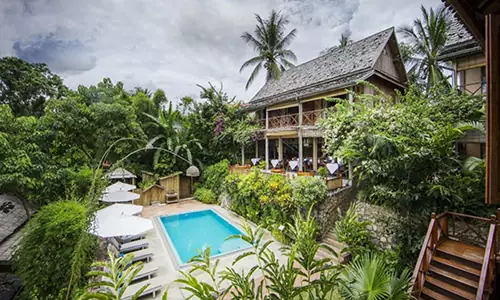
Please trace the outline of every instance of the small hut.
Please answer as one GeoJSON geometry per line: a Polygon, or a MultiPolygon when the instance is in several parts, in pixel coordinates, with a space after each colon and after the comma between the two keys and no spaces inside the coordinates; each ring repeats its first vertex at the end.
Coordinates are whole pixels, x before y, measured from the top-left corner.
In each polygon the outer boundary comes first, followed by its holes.
{"type": "Polygon", "coordinates": [[[117,168],[112,172],[107,175],[107,177],[111,179],[112,182],[120,181],[134,185],[136,184],[136,178],[138,177],[129,171],[123,168],[117,168]]]}
{"type": "Polygon", "coordinates": [[[165,197],[166,193],[165,188],[159,185],[154,184],[146,188],[141,192],[141,196],[139,200],[134,201],[134,204],[139,204],[144,206],[148,206],[154,203],[165,203],[166,198],[165,197]]]}
{"type": "Polygon", "coordinates": [[[143,171],[145,170],[141,171],[141,175],[143,183],[144,182],[148,182],[155,181],[156,179],[154,173],[147,171],[143,171]]]}

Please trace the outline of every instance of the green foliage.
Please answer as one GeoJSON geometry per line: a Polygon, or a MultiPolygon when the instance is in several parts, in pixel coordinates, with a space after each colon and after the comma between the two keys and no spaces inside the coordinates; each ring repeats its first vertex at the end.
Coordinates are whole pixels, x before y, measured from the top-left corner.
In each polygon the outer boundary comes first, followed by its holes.
{"type": "Polygon", "coordinates": [[[335,232],[339,241],[348,245],[346,251],[350,252],[354,257],[367,251],[374,249],[374,247],[371,241],[371,235],[367,228],[367,226],[371,223],[367,221],[360,221],[359,216],[355,211],[356,207],[355,205],[351,205],[344,216],[341,216],[339,220],[335,224],[335,232]]]}
{"type": "MultiPolygon", "coordinates": [[[[333,156],[341,158],[344,162],[351,162],[354,167],[354,176],[358,183],[361,199],[372,203],[389,206],[406,213],[413,211],[428,215],[432,207],[454,206],[458,201],[455,197],[458,188],[454,183],[457,179],[470,176],[461,171],[462,165],[456,152],[455,142],[464,134],[465,126],[458,127],[454,125],[477,119],[483,102],[478,98],[437,89],[428,91],[425,95],[412,87],[404,96],[400,96],[400,103],[395,104],[392,98],[380,93],[376,95],[355,95],[360,100],[353,104],[343,101],[337,103],[335,113],[331,113],[322,121],[328,153],[333,156]],[[458,176],[451,181],[450,177],[458,176]]],[[[468,201],[478,203],[483,194],[484,187],[474,186],[479,189],[468,193],[468,201]]]]}
{"type": "Polygon", "coordinates": [[[411,274],[406,270],[399,276],[393,271],[390,268],[382,256],[371,253],[372,254],[366,254],[349,264],[342,272],[340,276],[341,287],[340,291],[342,296],[347,300],[389,299],[391,300],[410,299],[408,294],[411,278],[411,274]]]}
{"type": "Polygon", "coordinates": [[[194,197],[198,200],[204,203],[209,204],[216,204],[217,202],[217,197],[215,193],[210,189],[202,187],[200,187],[195,190],[194,197]]]}
{"type": "Polygon", "coordinates": [[[15,116],[42,116],[44,109],[44,105],[47,98],[52,97],[60,97],[64,95],[67,89],[63,84],[62,79],[50,71],[46,64],[36,63],[32,64],[15,57],[4,57],[0,59],[0,105],[7,104],[11,109],[15,116]]]}
{"type": "Polygon", "coordinates": [[[292,187],[289,181],[280,175],[266,175],[258,170],[253,170],[250,174],[237,176],[233,175],[228,176],[226,182],[226,189],[228,193],[232,198],[231,209],[241,215],[256,223],[263,224],[267,227],[282,224],[291,221],[291,217],[295,209],[292,199],[292,187]]]}
{"type": "Polygon", "coordinates": [[[324,180],[316,177],[310,176],[299,176],[292,180],[292,199],[296,207],[303,208],[308,208],[318,203],[322,202],[326,199],[327,193],[327,188],[326,184],[324,180]]]}
{"type": "MultiPolygon", "coordinates": [[[[132,263],[134,256],[132,253],[124,256],[116,258],[111,251],[108,256],[109,261],[99,261],[92,264],[93,270],[87,273],[87,276],[92,277],[91,282],[87,287],[87,289],[92,289],[98,287],[106,287],[106,289],[101,289],[94,292],[87,291],[78,299],[83,300],[91,299],[114,300],[118,300],[122,298],[128,287],[134,279],[137,274],[143,269],[143,263],[141,262],[132,263]]],[[[150,284],[144,284],[132,297],[131,299],[137,299],[140,295],[150,284]]]]}
{"type": "MultiPolygon", "coordinates": [[[[82,205],[73,201],[58,201],[42,207],[23,229],[23,237],[15,251],[13,258],[14,270],[23,282],[23,292],[26,298],[35,296],[41,299],[48,299],[57,297],[60,291],[66,288],[69,283],[71,271],[72,254],[83,230],[86,230],[86,211],[82,205]]],[[[92,243],[85,250],[85,256],[77,280],[81,280],[89,269],[94,256],[94,251],[97,244],[96,238],[92,236],[92,243]]]]}
{"type": "Polygon", "coordinates": [[[253,35],[245,31],[241,37],[243,40],[256,51],[258,55],[246,61],[240,68],[240,72],[248,67],[255,66],[246,84],[247,90],[258,75],[262,68],[266,69],[266,81],[272,79],[279,79],[283,71],[290,67],[294,66],[292,62],[297,60],[295,54],[287,48],[296,36],[296,29],[291,30],[289,33],[285,34],[285,26],[290,22],[284,16],[272,9],[268,19],[264,20],[256,13],[257,24],[253,35]]]}
{"type": "Polygon", "coordinates": [[[329,176],[329,172],[327,168],[323,166],[317,169],[319,170],[317,172],[320,177],[324,179],[325,179],[329,176]]]}
{"type": "Polygon", "coordinates": [[[209,166],[205,168],[202,172],[200,182],[201,186],[207,189],[211,189],[216,197],[220,196],[224,189],[224,183],[225,179],[229,174],[229,161],[225,159],[215,164],[209,166]]]}

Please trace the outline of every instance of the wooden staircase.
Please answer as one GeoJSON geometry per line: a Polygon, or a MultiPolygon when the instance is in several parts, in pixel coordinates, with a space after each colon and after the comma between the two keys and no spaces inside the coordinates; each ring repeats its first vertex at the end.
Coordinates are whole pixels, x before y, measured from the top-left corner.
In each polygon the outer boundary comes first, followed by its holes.
{"type": "Polygon", "coordinates": [[[412,293],[415,298],[420,299],[489,299],[492,293],[495,276],[495,259],[496,229],[498,225],[497,219],[494,215],[490,219],[446,212],[437,216],[433,214],[416,266],[413,276],[412,293]],[[478,235],[488,232],[484,239],[478,237],[473,240],[477,241],[484,241],[484,245],[473,245],[463,237],[470,237],[472,232],[478,235]],[[459,232],[454,228],[458,220],[466,229],[459,232]]]}

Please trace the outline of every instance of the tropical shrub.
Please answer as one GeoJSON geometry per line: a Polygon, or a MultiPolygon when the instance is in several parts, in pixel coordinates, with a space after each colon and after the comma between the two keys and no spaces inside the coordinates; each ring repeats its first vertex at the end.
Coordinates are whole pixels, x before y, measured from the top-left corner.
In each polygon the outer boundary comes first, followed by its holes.
{"type": "Polygon", "coordinates": [[[258,170],[254,170],[247,175],[242,175],[238,176],[232,175],[228,176],[226,180],[226,190],[232,199],[231,206],[232,210],[254,222],[261,224],[267,227],[278,224],[284,224],[290,221],[295,209],[292,199],[292,188],[290,182],[280,175],[275,174],[271,175],[264,174],[258,170]]]}
{"type": "Polygon", "coordinates": [[[198,200],[204,203],[209,204],[216,204],[217,202],[217,197],[215,193],[212,190],[202,187],[198,188],[197,188],[194,194],[194,197],[198,200]]]}
{"type": "MultiPolygon", "coordinates": [[[[29,299],[33,298],[46,299],[55,298],[69,285],[72,269],[72,256],[82,233],[87,227],[86,210],[83,205],[74,201],[59,201],[47,205],[41,208],[33,218],[28,223],[23,230],[23,237],[13,255],[13,263],[15,272],[21,279],[23,283],[23,295],[29,299]]],[[[98,239],[89,235],[94,241],[84,249],[84,257],[80,263],[82,267],[77,278],[73,278],[73,284],[83,282],[84,275],[90,269],[98,239]]]]}
{"type": "Polygon", "coordinates": [[[371,235],[367,227],[371,223],[367,221],[360,221],[359,216],[355,211],[356,205],[351,205],[344,215],[335,223],[335,232],[339,241],[348,245],[346,251],[351,252],[353,256],[356,256],[370,250],[374,249],[371,239],[371,235]]]}
{"type": "Polygon", "coordinates": [[[327,195],[327,188],[326,184],[324,180],[316,177],[310,176],[299,176],[292,180],[292,199],[295,206],[299,208],[308,208],[316,204],[325,200],[327,195]]]}
{"type": "Polygon", "coordinates": [[[410,286],[411,274],[406,270],[399,275],[390,268],[382,256],[372,253],[368,253],[350,263],[341,273],[340,278],[340,292],[344,299],[350,300],[386,299],[390,300],[409,299],[408,291],[410,286]]]}
{"type": "Polygon", "coordinates": [[[325,179],[329,176],[329,172],[327,168],[323,166],[317,169],[319,170],[317,172],[320,177],[324,179],[325,179]]]}
{"type": "Polygon", "coordinates": [[[204,169],[201,175],[200,184],[204,188],[212,190],[214,194],[218,197],[223,192],[225,179],[229,174],[229,161],[225,159],[215,164],[211,165],[204,169]]]}
{"type": "MultiPolygon", "coordinates": [[[[457,126],[465,122],[474,121],[479,117],[483,101],[479,98],[446,91],[438,88],[423,93],[413,86],[405,95],[399,95],[400,102],[395,104],[393,98],[382,93],[375,95],[354,95],[359,100],[353,103],[338,99],[335,113],[331,113],[320,123],[325,132],[326,151],[330,154],[352,164],[355,178],[358,184],[360,198],[371,203],[390,206],[404,213],[416,212],[428,215],[433,207],[456,206],[459,200],[455,195],[459,194],[460,187],[454,183],[467,176],[462,170],[462,164],[456,150],[455,143],[470,126],[457,126]]],[[[477,197],[482,197],[484,188],[479,185],[474,185],[475,190],[465,194],[469,199],[461,201],[473,201],[477,197]]]]}

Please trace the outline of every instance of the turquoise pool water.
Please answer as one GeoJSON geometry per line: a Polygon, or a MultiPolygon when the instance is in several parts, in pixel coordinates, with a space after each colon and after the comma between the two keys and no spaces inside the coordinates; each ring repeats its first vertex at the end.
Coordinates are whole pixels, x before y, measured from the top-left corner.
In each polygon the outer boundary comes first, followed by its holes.
{"type": "Polygon", "coordinates": [[[200,211],[167,216],[161,216],[159,219],[167,234],[167,239],[176,253],[179,264],[186,264],[193,256],[197,255],[197,249],[203,250],[211,246],[211,255],[214,256],[220,255],[246,248],[250,246],[249,244],[240,239],[233,239],[226,241],[226,238],[234,234],[241,234],[241,231],[220,216],[212,210],[204,210],[200,211]]]}

